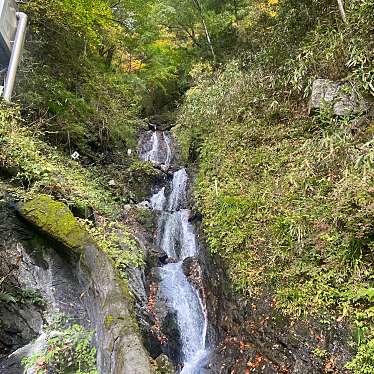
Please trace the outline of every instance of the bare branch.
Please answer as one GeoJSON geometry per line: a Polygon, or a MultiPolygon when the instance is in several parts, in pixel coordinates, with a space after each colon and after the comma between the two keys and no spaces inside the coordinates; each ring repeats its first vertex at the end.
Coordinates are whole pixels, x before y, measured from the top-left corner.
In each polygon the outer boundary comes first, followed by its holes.
{"type": "Polygon", "coordinates": [[[338,2],[339,10],[342,18],[345,24],[346,22],[347,24],[346,14],[345,12],[343,0],[337,0],[338,2]]]}

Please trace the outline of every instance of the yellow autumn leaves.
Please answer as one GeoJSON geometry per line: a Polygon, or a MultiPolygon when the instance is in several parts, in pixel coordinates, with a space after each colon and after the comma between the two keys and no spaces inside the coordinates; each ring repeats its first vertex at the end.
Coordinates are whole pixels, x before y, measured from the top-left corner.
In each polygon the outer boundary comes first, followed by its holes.
{"type": "Polygon", "coordinates": [[[279,3],[279,0],[266,0],[265,2],[261,2],[258,6],[261,11],[267,14],[271,17],[276,17],[277,15],[277,7],[279,3]]]}

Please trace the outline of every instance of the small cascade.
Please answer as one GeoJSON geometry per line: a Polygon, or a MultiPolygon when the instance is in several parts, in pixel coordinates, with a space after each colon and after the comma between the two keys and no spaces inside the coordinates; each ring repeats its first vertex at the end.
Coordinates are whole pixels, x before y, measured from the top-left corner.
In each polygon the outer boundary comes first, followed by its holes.
{"type": "MultiPolygon", "coordinates": [[[[174,173],[170,188],[170,192],[167,197],[165,187],[162,188],[150,198],[152,209],[160,212],[157,234],[156,243],[167,255],[169,259],[168,263],[160,268],[160,294],[166,301],[169,308],[176,312],[177,323],[180,333],[182,348],[183,367],[180,374],[201,374],[204,359],[208,354],[206,339],[208,322],[204,302],[201,298],[197,289],[189,281],[183,271],[182,264],[186,258],[198,255],[199,248],[193,226],[189,221],[191,213],[188,207],[187,191],[188,187],[188,175],[186,169],[182,168],[174,173]]],[[[171,141],[170,136],[164,132],[154,132],[148,139],[147,144],[143,146],[140,156],[144,160],[166,164],[172,160],[171,141]]]]}
{"type": "Polygon", "coordinates": [[[160,191],[152,196],[150,200],[151,206],[153,210],[155,210],[162,211],[164,207],[166,202],[165,191],[165,187],[163,187],[160,191]]]}
{"type": "Polygon", "coordinates": [[[168,210],[171,211],[178,211],[178,210],[186,207],[187,201],[187,190],[188,176],[186,170],[183,168],[178,171],[174,173],[172,184],[172,188],[168,203],[168,210]]]}
{"type": "Polygon", "coordinates": [[[140,144],[141,152],[141,158],[145,161],[149,161],[162,165],[170,166],[172,159],[172,145],[171,138],[165,132],[157,131],[151,132],[151,136],[147,136],[146,139],[142,140],[142,144],[140,144]]]}

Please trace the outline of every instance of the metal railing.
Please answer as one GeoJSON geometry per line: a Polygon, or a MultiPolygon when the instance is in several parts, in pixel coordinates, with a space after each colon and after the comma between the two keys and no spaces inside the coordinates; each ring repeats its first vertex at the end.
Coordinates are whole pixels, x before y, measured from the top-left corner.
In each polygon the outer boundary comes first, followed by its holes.
{"type": "Polygon", "coordinates": [[[22,12],[17,12],[18,25],[10,59],[5,80],[3,95],[5,101],[11,102],[12,95],[15,83],[16,75],[17,71],[20,61],[24,44],[27,22],[27,15],[22,12]]]}

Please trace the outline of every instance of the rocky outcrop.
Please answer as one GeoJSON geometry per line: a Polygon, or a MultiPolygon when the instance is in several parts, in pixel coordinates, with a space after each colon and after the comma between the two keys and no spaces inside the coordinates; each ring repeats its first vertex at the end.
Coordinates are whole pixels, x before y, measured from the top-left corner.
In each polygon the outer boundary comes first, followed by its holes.
{"type": "Polygon", "coordinates": [[[348,83],[340,83],[325,79],[318,79],[313,82],[311,98],[309,104],[309,111],[324,108],[331,109],[334,114],[338,116],[344,116],[352,114],[361,114],[368,110],[368,104],[359,95],[355,90],[353,86],[348,83]]]}
{"type": "MultiPolygon", "coordinates": [[[[127,372],[137,374],[149,374],[153,372],[148,355],[143,347],[133,309],[133,302],[125,282],[114,267],[110,260],[94,243],[88,234],[79,224],[66,205],[43,195],[18,206],[18,211],[25,221],[20,221],[9,208],[4,208],[16,226],[9,225],[9,216],[6,220],[9,230],[9,237],[3,239],[0,256],[6,256],[7,247],[13,255],[18,252],[21,259],[8,283],[13,283],[21,288],[28,287],[41,292],[47,303],[44,312],[41,307],[35,311],[41,315],[35,319],[35,312],[23,317],[25,325],[33,326],[29,334],[20,335],[20,340],[2,352],[3,361],[0,356],[0,373],[19,374],[23,372],[19,362],[24,352],[28,352],[31,348],[16,350],[42,334],[42,324],[50,319],[52,314],[58,312],[68,316],[90,329],[96,331],[97,365],[100,374],[122,374],[127,372]],[[21,226],[27,235],[20,235],[17,226],[21,226]],[[9,359],[3,356],[16,351],[9,359]],[[37,228],[40,234],[35,231],[30,227],[37,228]]],[[[7,322],[2,313],[0,323],[16,326],[15,320],[7,322]]],[[[8,331],[9,336],[14,335],[14,331],[8,331]]],[[[17,304],[14,309],[21,310],[17,304]]],[[[1,302],[0,308],[4,306],[1,302]]]]}
{"type": "Polygon", "coordinates": [[[182,268],[185,275],[193,286],[198,290],[202,290],[203,288],[202,270],[201,269],[198,258],[194,257],[188,257],[183,261],[182,268]]]}
{"type": "Polygon", "coordinates": [[[87,233],[79,224],[67,206],[61,202],[56,201],[46,195],[40,195],[35,198],[17,206],[19,214],[29,222],[38,228],[46,234],[57,240],[67,247],[77,251],[83,249],[90,241],[89,235],[87,233]]]}
{"type": "Polygon", "coordinates": [[[152,372],[148,357],[142,345],[135,318],[131,298],[125,283],[119,276],[104,253],[95,246],[89,245],[85,249],[79,264],[78,278],[86,287],[86,293],[83,298],[88,315],[93,322],[96,333],[98,353],[98,370],[102,373],[122,374],[127,372],[137,374],[147,374],[152,372]]]}

